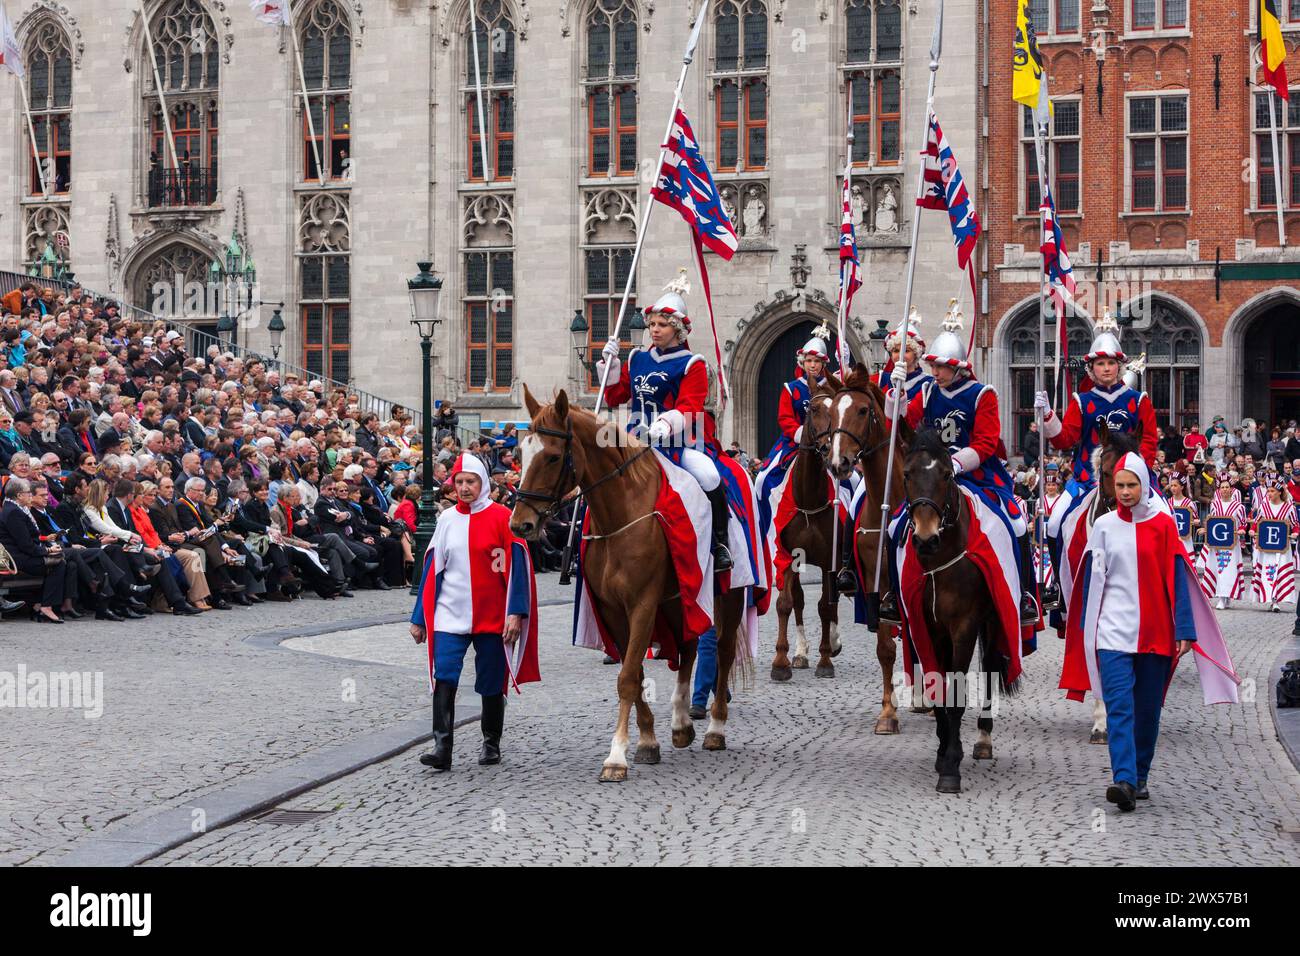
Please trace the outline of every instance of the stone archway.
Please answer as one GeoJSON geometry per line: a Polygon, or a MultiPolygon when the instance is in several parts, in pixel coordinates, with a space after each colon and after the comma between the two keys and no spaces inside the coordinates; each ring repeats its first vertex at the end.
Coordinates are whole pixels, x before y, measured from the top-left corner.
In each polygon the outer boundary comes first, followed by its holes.
{"type": "Polygon", "coordinates": [[[220,253],[201,241],[175,235],[133,249],[123,266],[124,292],[128,304],[153,313],[202,323],[209,318],[215,324],[216,316],[207,309],[195,314],[184,305],[201,286],[205,290],[209,282],[209,267],[220,253]]]}
{"type": "Polygon", "coordinates": [[[1225,326],[1223,340],[1226,353],[1225,365],[1239,376],[1239,386],[1230,389],[1224,414],[1233,423],[1247,416],[1271,424],[1280,418],[1300,418],[1300,291],[1292,287],[1278,287],[1256,295],[1242,305],[1225,326]]]}
{"type": "MultiPolygon", "coordinates": [[[[726,364],[733,397],[722,437],[724,445],[735,439],[752,456],[763,456],[769,447],[760,447],[759,419],[764,401],[773,402],[781,383],[793,376],[794,367],[792,350],[789,363],[769,358],[773,353],[789,350],[789,342],[781,344],[782,336],[808,334],[822,321],[834,330],[837,316],[835,305],[819,289],[801,296],[786,290],[779,290],[771,302],[759,302],[750,317],[737,324],[737,338],[727,343],[726,364]],[[784,371],[776,374],[768,370],[768,379],[780,378],[778,383],[764,379],[764,363],[781,365],[784,371]]],[[[851,324],[846,333],[852,353],[862,361],[868,355],[855,328],[851,324]]],[[[793,348],[802,346],[801,340],[793,348]]]]}

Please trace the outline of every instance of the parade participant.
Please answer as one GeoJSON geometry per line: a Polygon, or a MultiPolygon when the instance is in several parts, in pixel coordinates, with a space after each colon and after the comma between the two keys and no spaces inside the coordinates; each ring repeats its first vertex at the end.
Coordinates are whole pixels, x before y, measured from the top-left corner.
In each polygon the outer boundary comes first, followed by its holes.
{"type": "Polygon", "coordinates": [[[1073,590],[1065,664],[1060,684],[1071,699],[1081,700],[1089,688],[1103,700],[1107,711],[1112,781],[1105,798],[1127,813],[1148,797],[1147,785],[1156,745],[1164,696],[1178,658],[1196,645],[1196,663],[1206,703],[1237,702],[1237,679],[1212,612],[1196,587],[1193,572],[1172,519],[1149,499],[1150,470],[1142,456],[1127,452],[1117,465],[1113,481],[1118,509],[1096,519],[1080,571],[1081,585],[1073,590]]]}
{"type": "Polygon", "coordinates": [[[1200,575],[1201,586],[1207,598],[1216,598],[1215,610],[1222,610],[1230,606],[1231,600],[1240,598],[1244,590],[1241,550],[1239,532],[1245,528],[1246,512],[1239,493],[1232,486],[1228,479],[1224,478],[1219,483],[1218,490],[1211,503],[1207,519],[1207,527],[1211,518],[1232,518],[1235,524],[1230,547],[1215,546],[1207,537],[1200,575]]]}
{"type": "Polygon", "coordinates": [[[429,676],[433,694],[433,749],[419,757],[422,764],[444,772],[451,767],[455,699],[466,653],[472,644],[475,651],[475,691],[481,695],[482,765],[499,763],[505,708],[505,694],[510,686],[540,680],[537,651],[537,611],[535,582],[526,543],[510,533],[510,510],[490,500],[491,481],[483,462],[467,452],[450,469],[458,503],[441,514],[425,557],[420,593],[410,619],[410,633],[417,644],[427,643],[429,676]]]}
{"type": "Polygon", "coordinates": [[[1292,544],[1293,536],[1300,530],[1294,508],[1281,482],[1276,479],[1269,479],[1265,496],[1255,513],[1251,530],[1253,545],[1252,591],[1256,603],[1268,605],[1269,612],[1278,612],[1282,602],[1295,599],[1295,557],[1292,544]]]}
{"type": "Polygon", "coordinates": [[[1186,534],[1179,536],[1190,559],[1195,560],[1195,532],[1201,525],[1197,510],[1196,502],[1185,494],[1183,478],[1175,473],[1169,477],[1167,500],[1172,511],[1181,509],[1187,513],[1187,517],[1180,530],[1185,526],[1186,534]]]}
{"type": "Polygon", "coordinates": [[[1063,420],[1053,412],[1048,394],[1042,390],[1035,395],[1035,408],[1043,412],[1043,434],[1053,448],[1064,451],[1073,448],[1073,475],[1084,491],[1095,487],[1096,477],[1093,473],[1093,455],[1101,440],[1099,423],[1104,420],[1111,431],[1131,432],[1140,428],[1142,436],[1141,452],[1149,467],[1154,463],[1157,449],[1157,427],[1154,411],[1150,398],[1121,380],[1121,365],[1126,359],[1118,340],[1118,326],[1108,311],[1096,325],[1097,333],[1090,350],[1084,358],[1089,375],[1071,398],[1063,420]]]}
{"type": "MultiPolygon", "coordinates": [[[[1017,561],[1022,591],[1019,608],[1021,623],[1037,622],[1040,613],[1034,593],[1033,569],[1026,519],[1014,500],[1012,480],[1003,463],[1007,453],[1001,437],[998,398],[995,388],[974,379],[963,336],[961,311],[954,299],[940,335],[925,357],[935,381],[925,384],[907,406],[906,417],[910,427],[934,429],[952,454],[952,468],[959,484],[978,496],[1006,523],[1012,538],[1018,540],[1017,561]]],[[[891,587],[883,597],[878,619],[887,624],[901,625],[896,595],[891,587]]],[[[901,363],[892,371],[892,383],[899,391],[906,385],[907,371],[901,363]]]]}
{"type": "Polygon", "coordinates": [[[729,510],[723,478],[729,474],[716,460],[721,456],[712,415],[705,412],[709,391],[708,363],[704,356],[693,352],[686,341],[692,327],[684,296],[690,292],[684,269],[658,300],[644,311],[651,347],[633,349],[627,360],[627,375],[623,374],[618,342],[611,339],[605,346],[597,366],[598,375],[604,376],[609,367],[605,399],[610,408],[630,404],[628,431],[640,432],[669,460],[688,471],[700,485],[712,506],[713,571],[720,574],[733,568],[733,558],[727,545],[729,510]]]}
{"type": "MultiPolygon", "coordinates": [[[[922,366],[919,358],[925,351],[926,343],[921,331],[921,317],[912,306],[907,324],[907,347],[902,349],[903,328],[901,324],[886,336],[885,343],[892,367],[883,368],[877,378],[877,383],[885,393],[887,397],[892,394],[894,386],[892,376],[893,368],[903,365],[907,371],[904,383],[909,401],[913,399],[924,385],[934,379],[922,366]]],[[[950,305],[955,304],[955,300],[951,300],[950,305]]]]}

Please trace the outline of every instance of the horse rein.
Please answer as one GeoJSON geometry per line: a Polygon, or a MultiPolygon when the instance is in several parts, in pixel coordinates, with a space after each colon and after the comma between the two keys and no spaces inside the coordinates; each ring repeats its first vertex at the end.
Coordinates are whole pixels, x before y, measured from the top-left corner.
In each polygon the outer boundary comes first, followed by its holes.
{"type": "MultiPolygon", "coordinates": [[[[854,441],[859,447],[859,452],[853,459],[864,464],[870,456],[889,444],[889,432],[885,429],[885,437],[874,445],[867,447],[865,437],[857,435],[844,427],[823,430],[814,437],[815,447],[821,446],[823,439],[830,438],[837,434],[843,434],[854,441]]],[[[858,388],[843,388],[832,395],[832,400],[840,395],[851,392],[860,394],[867,398],[870,417],[869,424],[883,428],[879,420],[873,395],[864,389],[858,388]]]]}

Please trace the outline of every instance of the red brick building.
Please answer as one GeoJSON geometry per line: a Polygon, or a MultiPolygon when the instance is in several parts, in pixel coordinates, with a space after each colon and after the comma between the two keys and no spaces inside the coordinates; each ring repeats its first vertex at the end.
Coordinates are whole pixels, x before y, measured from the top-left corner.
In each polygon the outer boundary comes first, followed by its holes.
{"type": "MultiPolygon", "coordinates": [[[[1130,357],[1147,353],[1144,387],[1151,395],[1161,424],[1207,426],[1217,413],[1234,423],[1246,416],[1271,423],[1300,416],[1300,58],[1291,57],[1292,106],[1278,101],[1288,248],[1279,247],[1266,95],[1259,86],[1255,0],[1031,0],[1055,107],[1046,166],[1080,289],[1078,314],[1068,320],[1071,356],[1082,356],[1091,337],[1091,320],[1107,307],[1126,321],[1121,341],[1130,357]]],[[[1008,444],[1017,448],[1031,417],[1038,334],[1039,252],[1038,188],[1032,133],[1025,109],[1010,99],[1015,2],[996,0],[979,39],[988,82],[983,83],[979,202],[986,233],[982,261],[984,377],[1000,389],[1008,444]]],[[[1289,49],[1300,41],[1300,0],[1280,0],[1289,49]]]]}

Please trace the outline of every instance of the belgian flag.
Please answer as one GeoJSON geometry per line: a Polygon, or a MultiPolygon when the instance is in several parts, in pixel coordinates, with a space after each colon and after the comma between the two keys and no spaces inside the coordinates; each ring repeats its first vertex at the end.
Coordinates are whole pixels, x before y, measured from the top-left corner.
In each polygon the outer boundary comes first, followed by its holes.
{"type": "Polygon", "coordinates": [[[1265,82],[1275,88],[1279,96],[1284,100],[1288,99],[1288,82],[1285,64],[1286,51],[1276,6],[1276,0],[1260,0],[1259,30],[1261,45],[1261,57],[1265,82]]]}

